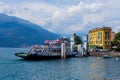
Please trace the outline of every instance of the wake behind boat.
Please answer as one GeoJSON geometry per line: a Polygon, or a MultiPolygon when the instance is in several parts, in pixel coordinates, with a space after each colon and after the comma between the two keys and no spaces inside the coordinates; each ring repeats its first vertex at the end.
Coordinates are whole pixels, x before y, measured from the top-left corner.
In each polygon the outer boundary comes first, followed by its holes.
{"type": "Polygon", "coordinates": [[[51,59],[66,58],[74,57],[79,53],[75,51],[71,51],[70,40],[66,38],[61,38],[56,40],[50,41],[52,40],[46,40],[44,45],[36,45],[32,46],[28,53],[23,53],[25,52],[19,53],[15,53],[15,55],[24,59],[29,60],[38,60],[51,59]]]}

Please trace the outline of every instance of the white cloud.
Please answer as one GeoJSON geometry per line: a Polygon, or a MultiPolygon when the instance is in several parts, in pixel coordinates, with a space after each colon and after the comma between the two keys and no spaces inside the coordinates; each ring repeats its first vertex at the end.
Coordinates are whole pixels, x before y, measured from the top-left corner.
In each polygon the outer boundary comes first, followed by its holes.
{"type": "Polygon", "coordinates": [[[4,2],[0,2],[0,7],[3,3],[4,2]]]}
{"type": "Polygon", "coordinates": [[[30,2],[23,4],[10,5],[5,3],[0,4],[1,9],[0,10],[1,13],[6,13],[10,15],[16,16],[21,18],[26,19],[32,22],[37,24],[44,25],[47,21],[52,15],[55,9],[56,11],[57,7],[49,5],[50,4],[42,3],[28,3],[30,2]]]}
{"type": "Polygon", "coordinates": [[[100,7],[103,5],[99,3],[95,3],[87,4],[81,1],[79,4],[75,5],[74,5],[68,9],[69,14],[70,13],[81,12],[85,11],[86,13],[86,10],[93,12],[100,8],[100,7]]]}
{"type": "MultiPolygon", "coordinates": [[[[62,6],[56,5],[51,4],[44,2],[33,2],[35,1],[22,3],[17,3],[13,5],[8,3],[2,2],[0,2],[0,12],[6,13],[10,15],[16,16],[21,18],[26,19],[34,23],[41,25],[48,30],[53,32],[60,33],[64,33],[79,32],[83,32],[87,31],[92,28],[104,26],[112,26],[113,30],[118,31],[120,23],[120,15],[119,17],[120,11],[120,5],[119,7],[120,1],[118,0],[93,0],[93,2],[88,0],[89,1],[82,1],[82,0],[78,3],[76,4],[72,4],[72,0],[70,5],[62,4],[62,6]]],[[[63,2],[64,4],[64,1],[63,2]]]]}
{"type": "Polygon", "coordinates": [[[76,5],[73,5],[65,8],[61,10],[57,11],[53,14],[52,20],[53,26],[55,26],[53,30],[57,32],[57,28],[59,31],[62,27],[62,29],[61,33],[76,32],[78,32],[84,30],[83,28],[84,28],[87,23],[91,22],[95,23],[100,21],[98,20],[103,20],[100,18],[96,19],[96,17],[95,19],[93,14],[92,16],[93,12],[100,10],[98,9],[101,8],[102,4],[98,3],[84,4],[86,3],[81,2],[76,5]],[[87,13],[89,12],[90,14],[87,13]],[[89,20],[92,19],[94,20],[89,20]]]}
{"type": "Polygon", "coordinates": [[[71,34],[75,32],[78,32],[84,30],[84,28],[78,24],[79,25],[73,25],[68,27],[70,28],[66,29],[67,34],[68,33],[72,33],[71,34]]]}
{"type": "Polygon", "coordinates": [[[117,32],[115,33],[120,32],[120,24],[119,26],[115,26],[113,29],[113,31],[117,32]]]}
{"type": "Polygon", "coordinates": [[[7,11],[5,10],[9,7],[6,5],[5,6],[3,2],[0,2],[0,11],[1,13],[5,11],[7,11]]]}

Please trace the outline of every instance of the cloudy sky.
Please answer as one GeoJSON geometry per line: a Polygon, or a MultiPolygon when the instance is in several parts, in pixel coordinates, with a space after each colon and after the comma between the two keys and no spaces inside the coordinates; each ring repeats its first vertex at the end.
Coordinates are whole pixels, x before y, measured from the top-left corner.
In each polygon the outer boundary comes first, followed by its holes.
{"type": "Polygon", "coordinates": [[[112,27],[113,31],[117,32],[120,31],[120,0],[0,0],[0,13],[5,13],[9,15],[16,16],[30,21],[36,24],[40,25],[44,28],[52,32],[56,33],[60,33],[64,34],[69,33],[80,32],[78,33],[88,32],[89,30],[97,27],[108,26],[112,27]]]}

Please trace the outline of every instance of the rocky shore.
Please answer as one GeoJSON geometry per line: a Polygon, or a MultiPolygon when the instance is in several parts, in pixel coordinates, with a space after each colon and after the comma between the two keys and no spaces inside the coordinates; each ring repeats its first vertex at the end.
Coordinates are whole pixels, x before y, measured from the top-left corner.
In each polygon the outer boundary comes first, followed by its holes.
{"type": "Polygon", "coordinates": [[[120,57],[120,52],[114,51],[110,51],[108,52],[90,52],[88,53],[92,56],[101,57],[105,55],[107,55],[111,57],[120,57]]]}

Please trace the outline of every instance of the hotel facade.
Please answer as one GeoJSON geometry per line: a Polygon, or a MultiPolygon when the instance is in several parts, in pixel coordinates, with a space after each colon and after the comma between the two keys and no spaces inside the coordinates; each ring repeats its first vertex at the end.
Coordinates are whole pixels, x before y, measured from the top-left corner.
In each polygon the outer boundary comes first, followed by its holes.
{"type": "Polygon", "coordinates": [[[104,27],[100,28],[96,28],[89,31],[89,37],[88,41],[89,49],[92,49],[96,47],[101,47],[103,49],[111,49],[111,29],[112,31],[111,27],[104,27]]]}

